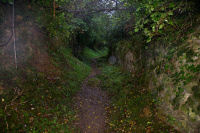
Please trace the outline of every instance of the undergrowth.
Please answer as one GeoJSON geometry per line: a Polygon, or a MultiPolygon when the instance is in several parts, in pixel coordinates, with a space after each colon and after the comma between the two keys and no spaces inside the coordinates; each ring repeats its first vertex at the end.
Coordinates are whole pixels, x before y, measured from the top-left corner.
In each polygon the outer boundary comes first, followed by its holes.
{"type": "Polygon", "coordinates": [[[0,87],[5,88],[3,93],[0,96],[0,127],[1,133],[8,132],[31,132],[36,133],[41,132],[50,132],[54,133],[61,132],[73,132],[73,128],[72,123],[75,118],[75,114],[72,108],[72,98],[79,89],[82,81],[88,75],[90,71],[90,67],[79,61],[79,60],[72,56],[70,50],[63,47],[56,51],[51,51],[51,59],[56,69],[55,75],[51,76],[43,72],[39,72],[29,65],[26,69],[20,69],[16,72],[14,72],[1,70],[0,83],[0,87]]]}
{"type": "Polygon", "coordinates": [[[97,60],[102,58],[103,57],[107,56],[108,52],[108,49],[106,48],[100,49],[102,50],[96,50],[98,49],[94,50],[87,47],[85,49],[84,47],[83,55],[85,60],[88,61],[93,60],[91,59],[96,59],[97,60]]]}
{"type": "Polygon", "coordinates": [[[118,133],[147,132],[154,132],[161,133],[176,132],[169,126],[164,122],[166,118],[160,113],[156,110],[155,105],[156,104],[155,100],[150,92],[145,88],[141,86],[138,86],[138,83],[143,79],[135,78],[129,73],[123,71],[119,68],[114,66],[106,66],[102,68],[102,73],[99,77],[101,80],[102,84],[102,88],[108,91],[111,101],[111,107],[107,108],[108,116],[109,114],[109,119],[108,123],[110,130],[118,133]]]}

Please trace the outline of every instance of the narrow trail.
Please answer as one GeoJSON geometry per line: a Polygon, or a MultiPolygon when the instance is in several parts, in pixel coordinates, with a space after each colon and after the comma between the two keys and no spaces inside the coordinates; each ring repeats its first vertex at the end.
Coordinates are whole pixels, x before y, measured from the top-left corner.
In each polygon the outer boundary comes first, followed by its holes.
{"type": "Polygon", "coordinates": [[[108,98],[105,92],[100,89],[99,84],[97,85],[93,84],[89,84],[89,81],[96,78],[97,75],[100,74],[100,70],[96,67],[95,62],[94,62],[92,66],[92,71],[88,77],[85,80],[82,85],[81,91],[78,94],[76,98],[76,105],[79,111],[78,115],[78,119],[77,126],[80,130],[80,133],[105,133],[106,131],[106,112],[105,108],[108,104],[108,98]]]}

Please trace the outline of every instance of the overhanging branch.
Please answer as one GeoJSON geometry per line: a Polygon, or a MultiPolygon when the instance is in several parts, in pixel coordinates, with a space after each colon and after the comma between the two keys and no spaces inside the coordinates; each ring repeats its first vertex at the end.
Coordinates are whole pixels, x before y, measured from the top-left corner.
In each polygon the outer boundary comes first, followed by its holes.
{"type": "Polygon", "coordinates": [[[101,12],[105,12],[120,11],[125,11],[129,10],[130,11],[134,9],[129,8],[109,8],[97,9],[87,10],[83,9],[75,10],[71,10],[64,8],[60,8],[60,10],[70,13],[84,14],[88,14],[101,12]]]}

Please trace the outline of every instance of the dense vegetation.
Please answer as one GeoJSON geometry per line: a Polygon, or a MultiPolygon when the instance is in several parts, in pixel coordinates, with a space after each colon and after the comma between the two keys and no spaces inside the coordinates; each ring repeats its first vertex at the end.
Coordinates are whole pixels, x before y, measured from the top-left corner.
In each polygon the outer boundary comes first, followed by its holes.
{"type": "MultiPolygon", "coordinates": [[[[73,125],[76,115],[72,105],[73,97],[78,91],[82,82],[89,75],[91,60],[96,60],[101,68],[102,74],[98,77],[102,82],[101,87],[108,92],[112,104],[108,110],[109,119],[107,123],[109,127],[109,131],[130,133],[128,132],[178,132],[172,126],[179,130],[184,132],[187,126],[181,129],[183,125],[175,123],[177,118],[168,114],[164,113],[157,108],[160,104],[162,100],[172,103],[173,110],[184,110],[190,117],[192,113],[192,120],[197,122],[198,116],[193,114],[200,114],[200,104],[198,103],[200,91],[199,86],[199,82],[193,86],[191,90],[186,87],[199,79],[200,65],[198,61],[200,48],[198,48],[199,43],[191,44],[193,38],[199,39],[199,10],[200,8],[198,0],[72,0],[32,0],[28,1],[24,0],[15,1],[15,5],[13,5],[13,0],[2,0],[0,3],[0,23],[3,27],[7,27],[5,16],[9,14],[7,7],[15,6],[16,14],[15,18],[18,25],[18,20],[25,21],[25,18],[30,19],[31,26],[36,26],[48,39],[41,47],[37,41],[35,47],[30,46],[26,49],[44,49],[47,51],[49,63],[47,69],[51,72],[42,71],[38,70],[31,62],[34,56],[38,56],[42,51],[31,54],[27,62],[19,63],[19,69],[15,70],[12,66],[8,68],[2,63],[0,66],[0,128],[2,132],[72,132],[77,131],[73,125]],[[106,64],[107,59],[112,56],[118,60],[118,66],[113,66],[106,64]],[[166,89],[173,91],[167,91],[169,96],[173,92],[175,95],[172,99],[168,97],[160,98],[161,92],[166,89]],[[182,99],[184,98],[187,91],[192,95],[183,103],[182,99]]],[[[8,32],[1,29],[0,33],[1,36],[0,45],[6,42],[8,32]]],[[[6,52],[0,50],[0,56],[6,52]]]]}

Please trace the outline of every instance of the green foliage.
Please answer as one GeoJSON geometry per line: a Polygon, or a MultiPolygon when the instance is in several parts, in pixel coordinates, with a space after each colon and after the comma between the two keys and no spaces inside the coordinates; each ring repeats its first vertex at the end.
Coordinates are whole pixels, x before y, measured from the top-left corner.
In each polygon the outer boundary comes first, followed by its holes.
{"type": "Polygon", "coordinates": [[[60,53],[64,56],[68,64],[72,67],[73,71],[70,71],[71,76],[72,75],[71,79],[75,81],[73,82],[77,82],[78,80],[79,84],[84,78],[85,77],[89,74],[90,68],[90,67],[76,58],[74,57],[73,56],[70,51],[70,49],[67,49],[62,47],[57,51],[60,53]]]}
{"type": "Polygon", "coordinates": [[[1,2],[6,3],[13,4],[13,0],[1,0],[1,2]]]}
{"type": "MultiPolygon", "coordinates": [[[[66,17],[70,18],[71,20],[71,14],[66,14],[62,12],[56,14],[56,18],[55,16],[54,18],[49,10],[44,8],[45,9],[39,10],[37,12],[38,14],[36,20],[39,25],[41,28],[45,28],[48,33],[49,37],[51,37],[51,39],[60,40],[64,43],[69,43],[70,40],[72,35],[72,31],[74,30],[71,24],[67,21],[66,22],[66,17]]],[[[39,3],[42,5],[49,5],[50,3],[48,2],[46,3],[39,3]]],[[[38,5],[34,7],[37,8],[39,8],[38,5]]]]}
{"type": "Polygon", "coordinates": [[[71,26],[72,31],[76,31],[83,32],[83,33],[87,31],[88,31],[88,26],[82,19],[78,18],[73,18],[71,21],[72,25],[71,26]]]}
{"type": "Polygon", "coordinates": [[[70,34],[71,29],[70,29],[71,27],[66,22],[65,14],[63,12],[62,14],[58,14],[56,18],[54,19],[51,18],[50,21],[46,27],[49,32],[50,36],[51,37],[58,38],[62,40],[66,40],[66,41],[70,39],[70,36],[71,32],[70,34]]]}
{"type": "Polygon", "coordinates": [[[128,37],[130,37],[129,34],[130,34],[132,38],[133,32],[132,33],[133,27],[133,22],[134,24],[132,12],[118,12],[116,11],[111,17],[110,22],[110,26],[108,27],[109,29],[109,35],[108,33],[109,37],[108,40],[110,44],[108,45],[113,45],[119,41],[120,41],[128,37]]]}
{"type": "Polygon", "coordinates": [[[106,48],[101,49],[103,50],[93,50],[87,47],[85,49],[84,47],[83,55],[86,60],[98,59],[99,58],[107,56],[108,52],[108,49],[106,48]]]}
{"type": "Polygon", "coordinates": [[[170,1],[165,2],[163,1],[158,0],[154,1],[144,1],[140,3],[139,4],[135,14],[136,14],[137,18],[137,20],[135,28],[135,32],[138,32],[139,30],[143,30],[144,34],[148,37],[147,42],[150,42],[152,38],[153,37],[157,34],[161,34],[164,27],[168,24],[173,25],[173,20],[172,22],[171,16],[173,16],[173,12],[180,6],[177,5],[173,2],[168,2],[170,1]],[[141,15],[143,15],[142,19],[141,16],[141,15]],[[169,3],[171,4],[168,4],[169,3]]]}
{"type": "Polygon", "coordinates": [[[90,35],[90,44],[91,42],[90,46],[94,48],[95,47],[100,47],[100,48],[104,47],[107,42],[107,38],[109,27],[108,28],[110,21],[109,23],[110,19],[109,16],[106,14],[102,14],[102,13],[98,15],[94,15],[91,19],[90,26],[89,24],[90,31],[89,29],[90,35]]]}
{"type": "Polygon", "coordinates": [[[161,36],[161,35],[165,34],[166,30],[171,28],[173,29],[175,28],[179,28],[177,27],[178,21],[175,20],[182,15],[191,15],[194,8],[195,2],[196,1],[191,1],[189,2],[184,0],[182,1],[177,1],[169,0],[171,1],[165,0],[143,0],[137,1],[139,0],[136,0],[132,1],[128,1],[127,6],[133,5],[136,7],[136,11],[134,12],[135,18],[136,16],[135,23],[135,30],[133,31],[138,32],[140,31],[148,38],[146,39],[147,43],[148,43],[157,36],[161,36]]]}

